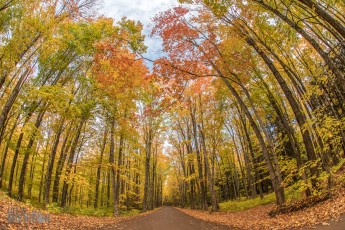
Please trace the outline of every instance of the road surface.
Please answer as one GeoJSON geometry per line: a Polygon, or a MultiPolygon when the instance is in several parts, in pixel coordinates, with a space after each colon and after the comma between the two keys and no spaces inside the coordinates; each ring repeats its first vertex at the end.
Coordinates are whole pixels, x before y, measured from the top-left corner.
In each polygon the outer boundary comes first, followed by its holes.
{"type": "Polygon", "coordinates": [[[330,225],[320,225],[314,226],[313,230],[314,229],[319,230],[345,230],[345,215],[341,216],[341,217],[339,221],[332,221],[328,224],[330,225]]]}
{"type": "MultiPolygon", "coordinates": [[[[111,229],[122,230],[231,230],[228,226],[219,225],[214,223],[207,222],[190,216],[172,207],[164,207],[148,215],[139,217],[132,220],[121,222],[115,226],[111,226],[111,229]]],[[[329,224],[331,225],[318,225],[311,227],[301,228],[297,228],[300,230],[308,230],[312,229],[321,230],[345,230],[345,216],[343,216],[340,221],[334,221],[329,224]]]]}
{"type": "Polygon", "coordinates": [[[152,213],[146,216],[139,217],[135,219],[128,221],[122,222],[117,225],[115,229],[122,230],[229,230],[230,228],[226,226],[219,225],[196,219],[192,217],[187,215],[176,209],[171,207],[164,207],[159,210],[152,213]]]}

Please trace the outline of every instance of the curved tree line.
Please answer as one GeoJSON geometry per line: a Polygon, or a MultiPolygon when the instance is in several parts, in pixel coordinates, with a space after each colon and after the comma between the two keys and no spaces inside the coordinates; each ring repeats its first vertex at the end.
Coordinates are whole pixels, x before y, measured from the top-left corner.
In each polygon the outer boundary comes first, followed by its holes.
{"type": "Polygon", "coordinates": [[[177,195],[172,198],[176,204],[189,205],[193,208],[207,209],[207,202],[212,204],[212,210],[218,210],[218,202],[237,198],[241,196],[252,197],[274,190],[278,206],[283,206],[286,201],[284,190],[293,186],[307,197],[330,192],[335,183],[333,178],[336,168],[343,163],[345,145],[344,126],[344,25],[344,2],[338,1],[182,1],[192,6],[178,7],[156,16],[153,34],[162,37],[165,51],[168,55],[156,62],[156,69],[165,77],[173,77],[180,81],[188,81],[198,85],[200,92],[183,95],[188,112],[176,117],[173,143],[177,143],[171,151],[181,157],[174,163],[180,176],[173,179],[177,195]],[[222,117],[218,124],[212,124],[216,118],[208,119],[208,116],[222,117]],[[209,83],[200,83],[204,77],[212,79],[209,83]],[[208,107],[208,100],[216,104],[213,109],[208,107]],[[214,95],[206,100],[207,95],[214,95]],[[207,130],[204,123],[209,123],[207,130]]]}
{"type": "Polygon", "coordinates": [[[162,152],[161,130],[159,126],[161,121],[160,114],[152,115],[157,106],[156,97],[158,90],[152,86],[154,78],[149,76],[147,68],[136,55],[147,50],[143,43],[142,27],[140,23],[125,18],[118,22],[108,18],[95,16],[96,0],[54,1],[32,1],[13,0],[1,2],[0,49],[1,65],[0,92],[1,96],[0,137],[1,162],[0,167],[0,186],[10,196],[22,201],[29,199],[44,206],[77,207],[81,208],[90,207],[113,211],[116,215],[123,211],[134,209],[149,210],[162,204],[162,186],[165,176],[165,163],[157,162],[162,152]]]}
{"type": "Polygon", "coordinates": [[[219,203],[243,197],[252,198],[274,192],[278,206],[284,206],[291,191],[297,191],[304,198],[329,194],[340,181],[336,174],[344,161],[345,139],[344,101],[345,93],[344,3],[339,0],[301,0],[291,1],[277,0],[181,1],[186,4],[159,14],[154,18],[153,36],[159,36],[163,42],[164,56],[156,60],[151,71],[144,65],[143,55],[146,51],[141,23],[124,18],[117,22],[108,18],[95,16],[96,2],[92,0],[54,1],[40,1],[6,0],[0,2],[0,72],[0,187],[19,200],[33,200],[47,207],[51,206],[110,209],[116,214],[133,208],[145,211],[161,205],[164,201],[193,208],[219,210],[219,203]]]}

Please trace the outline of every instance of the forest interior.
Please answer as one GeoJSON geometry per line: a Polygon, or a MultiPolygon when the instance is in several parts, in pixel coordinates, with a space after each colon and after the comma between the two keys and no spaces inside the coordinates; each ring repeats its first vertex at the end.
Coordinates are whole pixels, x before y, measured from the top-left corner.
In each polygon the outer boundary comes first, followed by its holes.
{"type": "Polygon", "coordinates": [[[120,222],[150,215],[162,206],[170,206],[201,221],[206,221],[241,229],[285,229],[327,224],[345,213],[345,0],[182,0],[159,12],[154,12],[149,26],[139,20],[123,17],[119,20],[103,15],[99,9],[103,1],[93,0],[0,0],[0,229],[110,229],[120,222]],[[50,223],[9,223],[9,209],[19,210],[34,210],[51,215],[50,223]],[[153,54],[151,43],[160,49],[153,54]]]}

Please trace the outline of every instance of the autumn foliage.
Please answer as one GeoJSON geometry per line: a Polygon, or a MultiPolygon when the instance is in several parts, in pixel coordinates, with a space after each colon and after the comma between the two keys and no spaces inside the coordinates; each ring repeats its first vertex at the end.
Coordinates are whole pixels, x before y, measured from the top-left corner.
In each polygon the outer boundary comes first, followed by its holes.
{"type": "Polygon", "coordinates": [[[148,211],[165,204],[203,210],[224,211],[229,203],[245,199],[250,202],[264,201],[268,197],[274,197],[277,213],[329,199],[345,181],[340,172],[344,162],[345,140],[345,41],[344,3],[334,0],[300,0],[292,1],[276,0],[180,1],[181,5],[156,14],[152,20],[151,36],[162,41],[162,55],[154,60],[147,58],[143,25],[139,22],[125,18],[118,21],[96,14],[95,0],[51,1],[33,1],[15,0],[0,2],[0,186],[8,195],[21,201],[28,201],[57,212],[77,210],[105,215],[118,215],[135,210],[148,211]]]}

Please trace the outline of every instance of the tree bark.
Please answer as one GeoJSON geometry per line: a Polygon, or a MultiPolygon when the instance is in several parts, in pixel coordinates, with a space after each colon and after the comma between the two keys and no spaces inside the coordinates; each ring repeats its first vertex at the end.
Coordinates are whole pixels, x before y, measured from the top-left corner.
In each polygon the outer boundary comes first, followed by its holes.
{"type": "Polygon", "coordinates": [[[123,158],[124,137],[124,136],[122,132],[121,131],[119,143],[118,157],[116,175],[116,179],[114,201],[114,213],[115,215],[119,215],[120,213],[120,206],[119,208],[120,202],[119,200],[120,196],[120,189],[121,179],[120,181],[121,170],[123,158]]]}
{"type": "Polygon", "coordinates": [[[63,185],[61,199],[61,207],[65,207],[67,203],[67,195],[69,184],[67,181],[69,179],[68,177],[70,176],[73,165],[74,159],[78,144],[80,136],[81,136],[82,127],[83,127],[86,120],[85,118],[82,118],[80,122],[76,131],[76,135],[72,145],[71,148],[68,160],[66,169],[65,178],[63,185]]]}
{"type": "Polygon", "coordinates": [[[17,122],[18,122],[20,115],[20,113],[19,113],[16,119],[15,123],[12,128],[9,135],[4,151],[2,161],[0,167],[0,188],[2,188],[2,185],[4,172],[7,156],[8,151],[12,137],[16,128],[18,124],[17,122]]]}
{"type": "Polygon", "coordinates": [[[59,192],[59,187],[60,179],[63,168],[67,155],[67,154],[70,149],[72,141],[71,132],[72,126],[71,124],[68,130],[65,135],[66,135],[62,144],[60,153],[56,168],[55,173],[53,188],[53,196],[52,198],[53,202],[57,203],[58,202],[59,192]]]}
{"type": "Polygon", "coordinates": [[[196,151],[198,166],[198,173],[199,181],[201,192],[201,200],[200,205],[202,210],[206,210],[208,209],[207,200],[207,193],[205,185],[202,167],[202,161],[200,152],[199,147],[197,130],[197,126],[195,114],[195,111],[190,106],[190,113],[192,124],[193,133],[194,137],[193,138],[195,151],[196,151]]]}
{"type": "Polygon", "coordinates": [[[37,117],[35,124],[35,129],[31,135],[30,139],[27,146],[24,156],[21,169],[20,177],[18,187],[18,200],[21,201],[23,200],[24,185],[26,173],[29,157],[31,153],[32,149],[32,147],[35,141],[39,131],[39,128],[43,119],[43,117],[46,111],[45,106],[43,106],[43,111],[41,111],[37,117]]]}
{"type": "Polygon", "coordinates": [[[52,175],[54,164],[55,158],[57,151],[58,146],[60,142],[60,137],[63,131],[64,121],[65,123],[65,117],[63,117],[58,128],[55,138],[50,155],[49,154],[48,164],[47,168],[45,181],[44,186],[44,201],[45,205],[49,204],[50,189],[51,185],[52,175]]]}
{"type": "Polygon", "coordinates": [[[249,121],[259,142],[260,146],[262,150],[265,161],[268,168],[269,173],[270,177],[276,197],[276,201],[279,206],[281,206],[285,203],[285,199],[284,190],[279,181],[277,176],[276,176],[274,168],[272,163],[270,159],[269,153],[263,138],[260,131],[251,114],[249,110],[238,93],[237,92],[223,75],[221,75],[221,78],[231,92],[238,102],[240,106],[243,110],[249,121]]]}
{"type": "Polygon", "coordinates": [[[104,132],[104,136],[101,148],[100,154],[100,158],[97,169],[96,183],[95,190],[94,207],[95,209],[98,208],[99,190],[100,181],[103,158],[104,152],[105,152],[105,148],[107,140],[108,133],[106,129],[104,132]]]}
{"type": "Polygon", "coordinates": [[[319,17],[325,21],[332,27],[345,39],[345,27],[330,15],[317,3],[311,0],[297,0],[309,8],[316,13],[319,17]]]}
{"type": "Polygon", "coordinates": [[[148,199],[149,193],[148,195],[149,190],[150,170],[150,166],[151,152],[153,137],[153,131],[150,123],[146,129],[147,129],[145,134],[143,135],[147,136],[145,138],[145,175],[144,190],[144,194],[142,206],[142,211],[145,212],[148,208],[148,199]]]}
{"type": "Polygon", "coordinates": [[[5,128],[5,124],[7,120],[8,115],[19,93],[22,86],[28,77],[30,72],[30,70],[28,67],[18,80],[16,84],[4,106],[2,109],[0,116],[0,142],[1,142],[5,128]]]}
{"type": "Polygon", "coordinates": [[[211,195],[212,205],[212,211],[214,212],[219,211],[219,207],[217,198],[214,187],[214,181],[211,175],[210,166],[209,167],[208,157],[205,140],[205,135],[199,124],[200,139],[201,137],[202,146],[205,162],[205,167],[208,180],[209,187],[211,195]]]}
{"type": "MultiPolygon", "coordinates": [[[[315,162],[317,158],[316,155],[311,138],[308,127],[305,127],[306,123],[306,117],[302,110],[302,109],[289,88],[286,82],[267,55],[260,49],[252,38],[246,36],[246,41],[248,45],[252,46],[261,57],[269,68],[274,76],[278,82],[286,97],[291,107],[301,131],[304,144],[306,149],[308,160],[315,162]]],[[[311,168],[311,177],[316,176],[318,173],[317,165],[311,168]]],[[[313,187],[316,187],[316,182],[314,179],[312,182],[313,187]]]]}
{"type": "Polygon", "coordinates": [[[118,215],[118,207],[116,201],[116,189],[117,191],[116,184],[116,175],[115,166],[116,168],[115,161],[115,119],[116,118],[112,117],[110,123],[111,127],[109,128],[111,129],[110,136],[110,149],[109,154],[110,172],[110,178],[112,180],[107,183],[111,183],[113,192],[113,209],[114,215],[118,215]]]}

